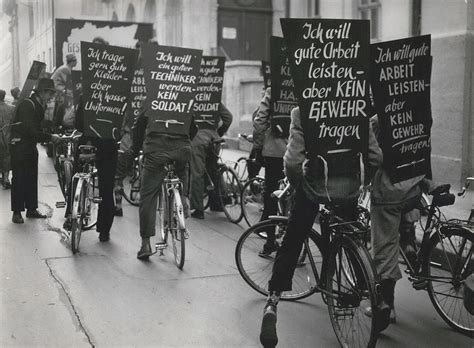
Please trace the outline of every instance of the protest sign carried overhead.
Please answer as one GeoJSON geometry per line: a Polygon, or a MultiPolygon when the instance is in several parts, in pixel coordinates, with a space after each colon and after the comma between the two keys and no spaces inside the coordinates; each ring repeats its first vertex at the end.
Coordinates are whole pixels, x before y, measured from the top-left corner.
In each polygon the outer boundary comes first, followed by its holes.
{"type": "Polygon", "coordinates": [[[46,77],[46,65],[44,62],[34,61],[31,66],[30,70],[24,83],[20,94],[19,99],[22,100],[25,98],[29,97],[32,91],[35,87],[37,83],[40,78],[46,77]]]}
{"type": "Polygon", "coordinates": [[[134,70],[138,55],[138,51],[121,47],[81,42],[81,52],[83,64],[82,77],[84,121],[84,130],[86,135],[102,138],[110,138],[117,139],[119,135],[125,111],[130,102],[130,93],[134,70]]]}
{"type": "Polygon", "coordinates": [[[431,43],[430,35],[378,43],[371,45],[371,84],[375,106],[381,132],[382,148],[384,156],[384,163],[391,176],[392,181],[399,182],[420,175],[431,175],[431,166],[430,162],[431,148],[430,134],[432,122],[430,92],[430,84],[432,60],[430,47],[431,43]]]}
{"type": "Polygon", "coordinates": [[[290,69],[293,79],[305,136],[306,150],[310,156],[322,156],[349,151],[363,154],[367,152],[369,120],[368,116],[369,68],[369,20],[320,19],[280,19],[290,62],[290,69]]]}
{"type": "Polygon", "coordinates": [[[198,78],[196,95],[193,107],[196,125],[200,128],[208,128],[217,129],[219,119],[221,98],[222,94],[225,59],[224,57],[208,56],[203,56],[201,60],[200,73],[198,78]]]}
{"type": "Polygon", "coordinates": [[[148,45],[143,46],[142,54],[146,85],[146,96],[145,108],[150,119],[148,125],[150,131],[171,134],[189,134],[195,94],[201,63],[202,51],[188,48],[148,45]]]}
{"type": "Polygon", "coordinates": [[[270,45],[271,49],[271,77],[271,127],[275,135],[284,137],[288,137],[291,118],[291,112],[293,108],[297,106],[297,100],[294,88],[293,78],[290,73],[290,66],[285,42],[283,38],[277,37],[271,37],[271,41],[270,45]]]}
{"type": "Polygon", "coordinates": [[[100,38],[106,41],[111,45],[129,48],[135,48],[137,42],[141,41],[145,42],[149,40],[154,36],[153,31],[153,24],[149,23],[122,22],[114,21],[102,21],[75,19],[56,19],[55,26],[56,60],[56,66],[58,67],[65,63],[67,54],[75,54],[77,58],[77,64],[73,70],[82,70],[81,51],[80,41],[92,42],[94,38],[100,38]]]}

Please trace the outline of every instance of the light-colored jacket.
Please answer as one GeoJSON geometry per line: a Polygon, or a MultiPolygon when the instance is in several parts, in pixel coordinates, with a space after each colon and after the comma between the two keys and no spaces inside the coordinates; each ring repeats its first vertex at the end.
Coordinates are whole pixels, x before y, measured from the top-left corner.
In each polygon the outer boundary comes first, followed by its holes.
{"type": "Polygon", "coordinates": [[[283,158],[286,150],[287,142],[288,142],[286,138],[276,137],[272,134],[270,121],[271,101],[271,89],[270,87],[266,89],[263,99],[261,100],[257,115],[253,121],[253,128],[254,148],[258,150],[262,149],[262,155],[266,157],[270,157],[283,158]]]}
{"type": "MultiPolygon", "coordinates": [[[[304,137],[304,131],[301,122],[300,109],[298,107],[292,110],[291,118],[290,133],[288,145],[284,157],[284,167],[286,175],[292,186],[297,187],[301,184],[305,193],[309,199],[315,202],[321,202],[329,196],[334,201],[357,199],[360,192],[361,178],[356,175],[352,174],[333,176],[329,173],[330,180],[326,181],[324,174],[324,166],[321,160],[314,158],[307,158],[304,137]]],[[[369,173],[372,169],[381,166],[383,158],[382,152],[379,146],[371,128],[369,126],[369,143],[364,172],[369,173]]],[[[370,179],[366,177],[365,184],[370,179]]]]}

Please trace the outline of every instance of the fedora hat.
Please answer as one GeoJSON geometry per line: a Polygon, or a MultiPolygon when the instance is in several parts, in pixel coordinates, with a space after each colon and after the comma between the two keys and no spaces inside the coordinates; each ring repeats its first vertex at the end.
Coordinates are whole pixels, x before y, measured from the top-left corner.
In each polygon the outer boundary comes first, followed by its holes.
{"type": "Polygon", "coordinates": [[[34,91],[39,92],[47,90],[54,92],[56,91],[53,80],[49,78],[40,78],[38,81],[37,85],[34,90],[34,91]]]}

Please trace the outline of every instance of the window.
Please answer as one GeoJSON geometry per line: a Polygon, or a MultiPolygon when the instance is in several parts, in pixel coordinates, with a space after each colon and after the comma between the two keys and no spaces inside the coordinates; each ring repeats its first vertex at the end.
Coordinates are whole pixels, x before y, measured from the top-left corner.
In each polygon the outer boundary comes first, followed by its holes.
{"type": "Polygon", "coordinates": [[[126,17],[126,21],[129,21],[134,22],[135,20],[135,10],[133,5],[131,4],[129,4],[127,11],[126,17]]]}
{"type": "Polygon", "coordinates": [[[82,15],[98,16],[102,16],[104,13],[104,3],[103,1],[95,0],[82,0],[81,3],[81,11],[82,15]]]}
{"type": "Polygon", "coordinates": [[[309,6],[308,13],[313,17],[320,17],[320,0],[309,0],[308,3],[308,8],[309,6]]]}
{"type": "Polygon", "coordinates": [[[52,55],[52,50],[53,49],[49,48],[49,69],[51,72],[53,68],[52,55]]]}
{"type": "Polygon", "coordinates": [[[370,19],[370,25],[371,39],[377,39],[379,36],[379,28],[380,8],[380,4],[379,0],[359,0],[358,10],[359,12],[359,17],[362,19],[370,19]]]}
{"type": "Polygon", "coordinates": [[[32,37],[34,33],[34,16],[33,5],[28,5],[28,9],[29,25],[29,31],[30,37],[32,37]]]}

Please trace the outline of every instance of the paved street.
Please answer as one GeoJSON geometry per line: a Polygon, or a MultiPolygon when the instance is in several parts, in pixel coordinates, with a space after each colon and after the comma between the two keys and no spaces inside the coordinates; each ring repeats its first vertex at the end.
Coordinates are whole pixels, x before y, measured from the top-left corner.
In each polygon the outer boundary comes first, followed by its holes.
{"type": "MultiPolygon", "coordinates": [[[[209,347],[258,347],[261,314],[265,299],[247,286],[238,274],[234,259],[235,244],[246,226],[228,223],[223,213],[206,214],[205,220],[187,219],[187,225],[191,236],[186,245],[186,262],[183,271],[178,270],[173,263],[171,249],[162,257],[155,255],[147,262],[136,260],[139,244],[137,208],[124,204],[124,217],[114,219],[110,243],[100,243],[94,230],[85,232],[81,238],[80,253],[73,255],[61,235],[63,209],[51,209],[62,198],[51,161],[46,157],[43,147],[40,147],[40,165],[39,194],[42,210],[49,212],[50,218],[45,221],[26,219],[23,225],[11,224],[10,200],[9,191],[0,190],[0,275],[1,293],[0,346],[52,346],[57,347],[118,346],[209,347]]],[[[438,316],[425,292],[416,292],[405,278],[397,287],[396,300],[398,323],[389,327],[379,340],[379,347],[472,347],[473,341],[454,332],[438,316]]],[[[278,320],[279,347],[338,347],[326,308],[318,294],[297,303],[284,302],[279,305],[278,320]]],[[[225,157],[233,160],[240,154],[235,151],[227,151],[225,157]]]]}

